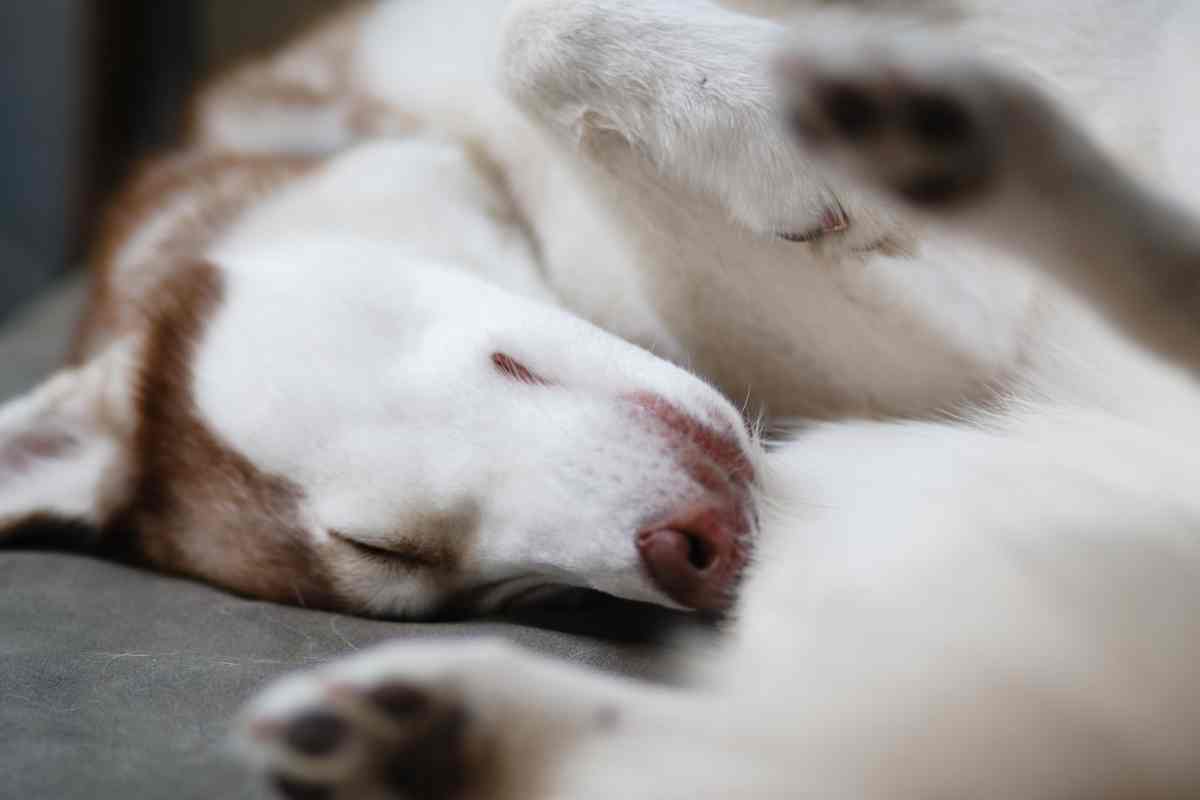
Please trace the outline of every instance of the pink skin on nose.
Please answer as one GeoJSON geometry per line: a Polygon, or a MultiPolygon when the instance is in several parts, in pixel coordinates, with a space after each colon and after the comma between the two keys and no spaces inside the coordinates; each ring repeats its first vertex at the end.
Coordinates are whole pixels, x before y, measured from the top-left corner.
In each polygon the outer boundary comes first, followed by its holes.
{"type": "Polygon", "coordinates": [[[624,398],[645,414],[654,429],[672,445],[681,466],[705,492],[666,518],[654,521],[638,533],[636,543],[646,572],[658,588],[678,604],[697,610],[718,611],[727,609],[732,604],[735,586],[746,561],[746,548],[752,527],[749,486],[755,474],[750,460],[733,433],[723,433],[687,413],[661,396],[639,392],[624,398]]]}
{"type": "Polygon", "coordinates": [[[742,484],[748,484],[754,479],[754,469],[737,438],[731,433],[722,433],[711,426],[698,420],[663,397],[650,393],[636,393],[626,398],[650,414],[671,433],[690,442],[704,455],[736,482],[742,484]]]}

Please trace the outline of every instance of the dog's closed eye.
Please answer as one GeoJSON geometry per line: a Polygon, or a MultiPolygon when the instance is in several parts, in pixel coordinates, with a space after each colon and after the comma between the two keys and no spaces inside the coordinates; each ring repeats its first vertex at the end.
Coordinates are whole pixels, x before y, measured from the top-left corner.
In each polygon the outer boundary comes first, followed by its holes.
{"type": "Polygon", "coordinates": [[[361,557],[390,566],[400,566],[408,568],[414,568],[430,566],[428,558],[422,553],[395,548],[390,548],[363,542],[352,538],[336,530],[329,530],[330,535],[337,541],[350,547],[361,557]]]}

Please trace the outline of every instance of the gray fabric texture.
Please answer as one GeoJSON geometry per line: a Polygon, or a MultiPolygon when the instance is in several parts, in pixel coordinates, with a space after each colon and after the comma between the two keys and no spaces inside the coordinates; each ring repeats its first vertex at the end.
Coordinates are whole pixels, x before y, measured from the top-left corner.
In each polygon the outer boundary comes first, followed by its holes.
{"type": "MultiPolygon", "coordinates": [[[[270,679],[294,668],[311,666],[385,640],[501,635],[538,651],[604,669],[653,679],[665,676],[665,655],[656,642],[686,623],[668,612],[597,600],[578,612],[544,612],[524,619],[435,624],[414,624],[362,619],[250,601],[199,585],[73,554],[0,552],[0,797],[30,800],[174,800],[267,797],[264,788],[242,771],[227,750],[229,722],[241,705],[270,679]]],[[[19,393],[52,368],[62,356],[82,292],[76,280],[0,329],[0,399],[19,393]]]]}

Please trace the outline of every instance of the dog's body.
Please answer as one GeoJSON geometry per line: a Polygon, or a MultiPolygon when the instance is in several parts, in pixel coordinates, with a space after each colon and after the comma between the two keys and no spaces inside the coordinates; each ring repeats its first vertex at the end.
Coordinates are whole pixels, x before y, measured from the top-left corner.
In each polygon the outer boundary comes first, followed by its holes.
{"type": "MultiPolygon", "coordinates": [[[[637,797],[1183,796],[1195,788],[1200,708],[1194,679],[1200,503],[1189,489],[1199,394],[1190,375],[1143,350],[1195,367],[1188,222],[1134,191],[1103,158],[1072,161],[1073,130],[1016,83],[973,74],[941,86],[910,45],[885,65],[947,93],[1007,159],[986,201],[946,229],[879,199],[798,146],[781,120],[768,60],[785,30],[773,15],[788,11],[830,48],[814,68],[857,78],[854,44],[931,27],[1038,80],[1132,171],[1161,185],[1200,186],[1194,119],[1182,105],[1198,25],[1184,4],[1080,0],[1069,14],[1028,2],[742,2],[740,11],[698,1],[464,2],[396,2],[358,12],[212,91],[199,103],[193,153],[148,175],[131,208],[158,208],[112,238],[75,368],[0,415],[0,520],[84,519],[147,561],[259,596],[379,613],[423,613],[466,591],[508,595],[546,584],[585,585],[633,598],[697,608],[724,607],[753,532],[747,484],[760,487],[757,553],[726,650],[707,657],[712,694],[702,701],[579,673],[491,647],[380,651],[331,669],[332,679],[302,677],[271,693],[253,709],[251,750],[292,787],[334,785],[352,796],[637,797]],[[726,400],[666,360],[690,367],[755,414],[831,421],[762,456],[726,400]],[[332,713],[342,720],[319,753],[297,751],[288,731],[332,713]],[[1000,85],[1032,128],[987,113],[1000,85]],[[395,700],[391,721],[354,688],[395,700]],[[1100,316],[1064,295],[1060,281],[1094,301],[1100,316]],[[960,235],[983,229],[1008,257],[960,235]],[[1025,131],[1039,147],[1001,147],[1025,131]]],[[[888,185],[885,164],[922,165],[904,144],[860,157],[868,176],[888,185]]],[[[795,79],[802,97],[821,95],[810,64],[795,79]]]]}
{"type": "MultiPolygon", "coordinates": [[[[797,150],[780,125],[764,57],[780,35],[779,23],[722,10],[715,3],[654,3],[621,12],[583,2],[574,17],[604,16],[610,29],[589,33],[621,44],[583,54],[552,51],[548,58],[580,57],[580,63],[504,64],[498,78],[494,57],[507,1],[446,3],[392,2],[325,30],[342,38],[339,48],[307,41],[215,88],[200,105],[198,141],[239,152],[324,152],[370,137],[405,131],[465,142],[498,176],[534,240],[541,286],[566,309],[703,376],[755,416],[768,419],[937,418],[991,405],[1037,374],[1053,375],[1061,400],[1131,409],[1092,380],[1060,377],[1059,343],[1067,342],[1086,367],[1114,358],[1114,342],[1065,306],[1055,292],[999,256],[903,219],[797,150]],[[589,75],[606,96],[577,97],[579,86],[542,83],[573,75],[589,75]],[[661,65],[641,53],[667,53],[661,65]]],[[[1133,9],[1095,1],[1064,33],[1046,33],[1045,10],[1037,3],[884,4],[886,28],[931,22],[1034,75],[1131,169],[1176,191],[1191,192],[1188,124],[1162,109],[1180,81],[1170,81],[1166,19],[1174,4],[1166,1],[1133,9]]],[[[829,25],[840,9],[809,11],[804,2],[725,3],[764,15],[795,11],[829,25]]],[[[533,57],[514,45],[509,60],[533,57]]]]}
{"type": "MultiPolygon", "coordinates": [[[[742,593],[731,640],[719,654],[703,653],[704,694],[676,694],[573,671],[494,645],[380,650],[277,687],[252,708],[249,751],[280,776],[285,793],[330,786],[347,796],[548,797],[1187,797],[1199,790],[1200,704],[1192,666],[1197,658],[1200,504],[1190,486],[1197,405],[1194,283],[1200,258],[1189,218],[1144,192],[1088,143],[1097,138],[1133,173],[1186,193],[1195,170],[1189,109],[1160,105],[1195,73],[1186,43],[1200,30],[1188,9],[1084,2],[1061,19],[1032,4],[886,4],[883,12],[812,14],[809,47],[797,46],[799,97],[812,99],[827,119],[802,125],[814,141],[837,140],[870,179],[955,225],[925,227],[927,217],[871,212],[874,194],[813,188],[785,133],[767,124],[765,65],[769,24],[700,4],[634,2],[525,3],[509,23],[503,46],[506,90],[552,137],[585,156],[571,167],[611,210],[653,318],[633,331],[609,320],[609,327],[670,354],[675,345],[730,394],[749,390],[768,410],[822,416],[871,414],[958,415],[953,421],[843,422],[815,428],[765,458],[760,554],[742,593]],[[848,86],[911,140],[860,135],[854,114],[826,98],[848,86]],[[937,60],[942,41],[977,46],[1021,73],[1015,80],[956,55],[937,60]],[[1032,75],[1057,79],[1042,88],[1089,125],[1084,137],[1024,82],[1032,75]],[[295,730],[323,730],[319,753],[288,744],[295,730]],[[909,43],[907,13],[942,37],[909,43]],[[1091,300],[1099,316],[1061,295],[1060,283],[1091,300]],[[1051,282],[1020,272],[1020,261],[1038,267],[1051,282]],[[722,366],[730,353],[741,353],[740,373],[722,366]],[[932,97],[934,111],[919,119],[912,110],[932,97]]],[[[552,240],[569,227],[533,225],[544,236],[549,280],[568,307],[598,319],[613,308],[578,286],[552,240]]],[[[529,194],[514,190],[532,221],[550,178],[539,177],[529,194]]]]}
{"type": "Polygon", "coordinates": [[[697,97],[687,97],[692,78],[644,65],[639,75],[626,64],[562,64],[562,75],[613,72],[612,108],[555,107],[557,87],[513,85],[502,94],[493,57],[507,2],[392,3],[357,21],[355,44],[334,63],[309,43],[243,73],[241,92],[219,85],[201,104],[201,139],[224,148],[254,151],[288,145],[300,153],[340,145],[399,126],[467,142],[488,158],[504,176],[516,205],[536,236],[545,283],[563,306],[624,338],[696,371],[755,413],[775,419],[934,415],[989,396],[1018,360],[1036,302],[1028,285],[1013,274],[963,265],[911,263],[914,233],[848,188],[835,191],[779,129],[762,55],[777,38],[779,26],[693,4],[667,4],[648,16],[635,8],[623,23],[632,39],[623,45],[637,51],[670,53],[695,72],[697,97]],[[710,98],[711,113],[732,115],[719,131],[695,127],[708,141],[686,141],[689,123],[681,119],[617,119],[637,104],[676,113],[663,99],[672,96],[692,114],[704,109],[695,100],[710,98]],[[389,124],[377,113],[366,126],[356,124],[355,108],[398,108],[400,123],[389,124]],[[276,99],[286,90],[294,103],[270,102],[264,95],[273,82],[276,99]],[[508,96],[538,114],[533,125],[508,96]],[[902,258],[908,270],[890,269],[888,254],[902,258]],[[295,141],[297,130],[314,132],[310,141],[295,141]],[[742,58],[737,72],[721,61],[742,58]],[[655,13],[667,21],[653,29],[655,13]]]}

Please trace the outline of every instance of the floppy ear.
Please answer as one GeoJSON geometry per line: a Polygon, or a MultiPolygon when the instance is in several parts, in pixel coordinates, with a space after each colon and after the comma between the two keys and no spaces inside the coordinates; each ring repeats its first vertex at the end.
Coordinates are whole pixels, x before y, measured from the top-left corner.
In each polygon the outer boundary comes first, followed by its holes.
{"type": "Polygon", "coordinates": [[[131,449],[134,427],[133,387],[136,376],[136,346],[123,340],[81,367],[61,371],[27,394],[0,407],[0,545],[65,545],[78,543],[52,539],[85,529],[98,530],[110,513],[126,498],[131,478],[131,449]]]}

